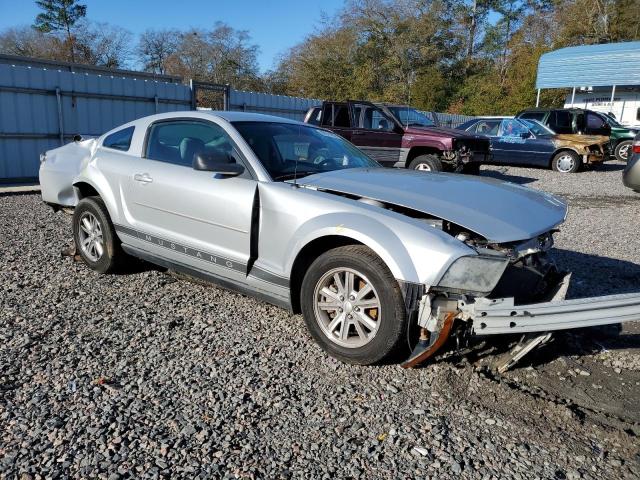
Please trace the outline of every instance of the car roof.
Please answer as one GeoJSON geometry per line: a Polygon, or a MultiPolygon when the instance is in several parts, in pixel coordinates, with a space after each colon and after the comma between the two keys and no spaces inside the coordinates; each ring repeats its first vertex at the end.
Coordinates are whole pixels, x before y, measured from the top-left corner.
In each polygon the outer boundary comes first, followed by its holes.
{"type": "MultiPolygon", "coordinates": [[[[247,121],[256,122],[270,122],[300,124],[307,126],[308,125],[298,121],[276,116],[250,112],[228,111],[206,110],[189,110],[185,111],[177,111],[162,113],[144,117],[144,120],[150,121],[165,120],[175,118],[194,118],[205,119],[208,117],[216,117],[231,122],[247,121]]],[[[136,121],[129,123],[136,123],[136,121]]]]}

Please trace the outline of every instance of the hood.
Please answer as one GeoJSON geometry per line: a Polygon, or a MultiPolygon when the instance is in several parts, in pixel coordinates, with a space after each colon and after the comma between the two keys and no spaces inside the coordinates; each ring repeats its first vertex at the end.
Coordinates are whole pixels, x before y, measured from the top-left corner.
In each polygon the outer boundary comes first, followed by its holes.
{"type": "Polygon", "coordinates": [[[298,184],[305,187],[338,192],[372,199],[412,209],[462,226],[494,243],[512,242],[529,239],[548,231],[564,221],[568,208],[563,201],[551,195],[514,184],[484,177],[475,177],[459,174],[429,173],[395,169],[379,168],[366,169],[358,168],[311,175],[298,180],[298,184]]]}
{"type": "Polygon", "coordinates": [[[600,144],[609,142],[609,137],[603,136],[593,135],[571,134],[555,134],[554,138],[563,142],[588,145],[595,144],[600,144]]]}
{"type": "Polygon", "coordinates": [[[410,135],[433,135],[445,137],[456,138],[485,138],[479,135],[470,135],[463,131],[450,128],[442,127],[420,127],[412,126],[405,129],[405,134],[410,135]]]}

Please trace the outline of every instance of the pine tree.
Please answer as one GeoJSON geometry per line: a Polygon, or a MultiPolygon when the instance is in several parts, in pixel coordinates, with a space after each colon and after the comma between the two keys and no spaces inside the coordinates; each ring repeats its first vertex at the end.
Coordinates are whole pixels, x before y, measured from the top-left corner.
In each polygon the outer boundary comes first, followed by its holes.
{"type": "Polygon", "coordinates": [[[75,63],[75,39],[72,33],[73,26],[82,18],[86,16],[86,5],[78,4],[76,0],[37,0],[36,3],[43,12],[38,14],[32,27],[44,33],[61,32],[65,34],[68,45],[71,61],[75,63]]]}

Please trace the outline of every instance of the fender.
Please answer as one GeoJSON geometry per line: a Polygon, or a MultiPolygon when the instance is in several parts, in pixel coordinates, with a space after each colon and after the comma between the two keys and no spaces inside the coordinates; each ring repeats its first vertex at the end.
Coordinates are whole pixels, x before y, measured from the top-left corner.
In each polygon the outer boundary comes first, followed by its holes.
{"type": "Polygon", "coordinates": [[[121,215],[120,214],[119,204],[110,185],[102,173],[97,169],[92,166],[92,161],[86,167],[79,175],[75,177],[72,183],[79,202],[80,197],[77,186],[80,183],[85,183],[91,186],[103,200],[110,216],[112,222],[118,223],[121,215]]]}
{"type": "Polygon", "coordinates": [[[389,268],[396,279],[408,282],[432,285],[438,281],[452,262],[461,256],[474,254],[475,252],[462,243],[456,245],[448,240],[456,241],[446,234],[419,222],[413,225],[406,223],[406,219],[401,223],[394,219],[384,222],[373,216],[356,213],[332,213],[313,218],[301,225],[288,243],[286,249],[292,254],[287,258],[286,273],[290,278],[294,262],[301,250],[311,242],[323,237],[338,236],[352,239],[367,246],[379,256],[389,268]],[[416,243],[416,239],[423,240],[416,243]]]}

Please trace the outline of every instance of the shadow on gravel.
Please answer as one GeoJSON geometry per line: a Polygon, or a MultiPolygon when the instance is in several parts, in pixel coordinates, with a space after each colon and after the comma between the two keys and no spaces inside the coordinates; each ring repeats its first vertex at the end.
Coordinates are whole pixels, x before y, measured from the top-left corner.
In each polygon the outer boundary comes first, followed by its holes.
{"type": "Polygon", "coordinates": [[[640,265],[627,261],[596,255],[587,254],[563,249],[552,249],[551,254],[560,269],[573,272],[567,298],[579,298],[583,297],[629,293],[640,291],[640,265]]]}
{"type": "Polygon", "coordinates": [[[590,167],[590,169],[595,171],[610,172],[620,171],[625,168],[626,164],[618,162],[616,163],[607,163],[597,164],[590,167]]]}
{"type": "Polygon", "coordinates": [[[537,181],[538,179],[536,178],[513,175],[506,174],[506,167],[504,171],[492,170],[481,170],[481,176],[485,177],[489,177],[509,182],[523,185],[537,181]]]}

